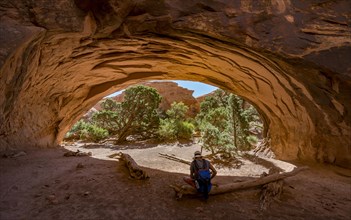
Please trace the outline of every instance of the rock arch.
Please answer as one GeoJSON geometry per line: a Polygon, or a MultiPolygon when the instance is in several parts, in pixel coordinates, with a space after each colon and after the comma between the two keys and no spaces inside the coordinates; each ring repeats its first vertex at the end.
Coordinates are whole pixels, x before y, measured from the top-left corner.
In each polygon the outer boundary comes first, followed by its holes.
{"type": "MultiPolygon", "coordinates": [[[[233,92],[254,103],[264,117],[268,128],[267,134],[271,141],[272,148],[279,158],[292,160],[296,159],[324,161],[350,167],[351,152],[350,103],[350,76],[343,72],[346,67],[330,65],[328,68],[320,64],[315,55],[309,58],[297,55],[293,45],[281,45],[280,51],[271,44],[262,39],[262,48],[258,48],[256,40],[251,38],[249,28],[242,33],[238,30],[233,30],[223,33],[223,27],[233,28],[222,16],[228,18],[241,16],[249,21],[257,19],[257,11],[251,7],[260,7],[266,14],[271,13],[278,24],[290,25],[294,20],[286,10],[293,11],[293,6],[284,4],[253,5],[241,4],[241,8],[236,10],[234,5],[227,4],[203,5],[194,0],[199,11],[191,17],[178,14],[181,10],[169,2],[157,8],[150,7],[157,2],[109,1],[76,1],[76,5],[67,1],[61,1],[68,6],[64,13],[76,16],[69,23],[54,23],[49,19],[45,20],[35,9],[45,7],[41,5],[32,5],[36,20],[31,25],[37,29],[30,29],[28,36],[17,40],[19,46],[8,51],[16,51],[7,56],[1,69],[0,108],[0,141],[1,149],[12,147],[49,147],[57,145],[70,126],[102,97],[139,81],[158,79],[184,79],[208,83],[233,92]],[[238,34],[239,38],[233,39],[229,34],[238,34]],[[175,16],[183,18],[173,22],[175,16]],[[218,24],[214,23],[212,19],[217,19],[218,24]],[[283,57],[290,52],[288,59],[283,57]]],[[[347,38],[341,38],[340,44],[348,53],[349,49],[347,38]]],[[[17,23],[15,27],[24,31],[24,27],[17,23]]],[[[32,14],[28,14],[29,18],[34,19],[32,14]]]]}

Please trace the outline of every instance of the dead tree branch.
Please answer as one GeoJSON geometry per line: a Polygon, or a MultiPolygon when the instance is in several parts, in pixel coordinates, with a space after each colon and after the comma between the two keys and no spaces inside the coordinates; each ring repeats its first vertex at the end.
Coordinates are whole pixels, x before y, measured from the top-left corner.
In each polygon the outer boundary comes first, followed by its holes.
{"type": "Polygon", "coordinates": [[[188,161],[174,156],[166,154],[160,153],[158,153],[162,156],[159,156],[170,160],[171,160],[182,163],[189,165],[191,164],[191,161],[188,161]]]}

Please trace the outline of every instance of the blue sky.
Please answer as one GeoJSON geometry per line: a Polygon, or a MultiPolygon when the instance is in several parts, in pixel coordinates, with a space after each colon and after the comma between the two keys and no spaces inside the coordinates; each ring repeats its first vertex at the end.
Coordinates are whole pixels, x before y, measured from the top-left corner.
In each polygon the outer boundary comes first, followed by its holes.
{"type": "MultiPolygon", "coordinates": [[[[196,97],[203,96],[201,95],[207,94],[217,89],[218,88],[207,84],[206,84],[198,82],[189,81],[181,80],[173,80],[173,82],[175,82],[180,86],[184,88],[186,88],[190,90],[194,90],[193,96],[196,97]]],[[[114,93],[106,97],[110,97],[115,96],[121,93],[123,90],[114,93]]]]}
{"type": "Polygon", "coordinates": [[[207,84],[206,84],[198,82],[189,81],[179,80],[173,81],[179,84],[178,85],[184,88],[191,89],[189,90],[194,90],[193,96],[196,97],[203,96],[201,95],[207,94],[217,89],[218,88],[207,84]]]}

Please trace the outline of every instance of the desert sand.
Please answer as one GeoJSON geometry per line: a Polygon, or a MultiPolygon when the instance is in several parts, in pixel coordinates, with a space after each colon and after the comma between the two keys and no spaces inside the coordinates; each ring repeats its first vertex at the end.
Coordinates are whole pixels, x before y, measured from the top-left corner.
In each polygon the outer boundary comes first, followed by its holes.
{"type": "MultiPolygon", "coordinates": [[[[74,144],[70,144],[54,149],[39,149],[26,151],[24,155],[0,159],[0,184],[1,188],[0,201],[0,220],[29,219],[182,219],[321,219],[337,219],[344,220],[351,219],[351,171],[338,167],[320,164],[303,164],[292,161],[286,162],[269,159],[272,163],[286,171],[298,166],[308,165],[310,169],[284,180],[284,190],[280,198],[275,201],[265,210],[260,209],[260,189],[251,189],[211,196],[207,202],[198,197],[185,197],[177,201],[170,184],[183,184],[182,177],[188,174],[189,170],[188,165],[168,160],[158,156],[160,152],[191,160],[193,151],[200,149],[198,145],[151,145],[146,148],[139,146],[106,146],[74,144]],[[130,154],[135,160],[151,177],[147,180],[135,180],[130,177],[123,163],[106,156],[119,151],[130,154]],[[64,157],[63,154],[69,150],[78,150],[92,152],[92,157],[64,157]]],[[[266,172],[268,168],[248,160],[243,160],[243,164],[239,169],[218,168],[219,175],[212,181],[217,184],[224,184],[258,177],[262,172],[266,172]]]]}

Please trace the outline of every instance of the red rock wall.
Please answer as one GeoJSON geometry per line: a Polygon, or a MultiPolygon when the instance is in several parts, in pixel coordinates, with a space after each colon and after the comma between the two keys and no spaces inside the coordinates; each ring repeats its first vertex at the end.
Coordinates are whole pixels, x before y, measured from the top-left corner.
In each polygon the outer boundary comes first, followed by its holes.
{"type": "Polygon", "coordinates": [[[351,65],[350,11],[351,2],[347,0],[326,1],[310,0],[233,1],[167,0],[134,1],[128,0],[116,1],[112,0],[96,1],[72,0],[49,1],[3,0],[0,4],[1,15],[0,24],[0,149],[38,147],[51,147],[58,144],[71,125],[103,97],[115,91],[146,80],[188,80],[204,82],[235,93],[255,104],[262,114],[267,124],[267,134],[273,150],[279,158],[290,160],[321,161],[351,167],[351,65]]]}

